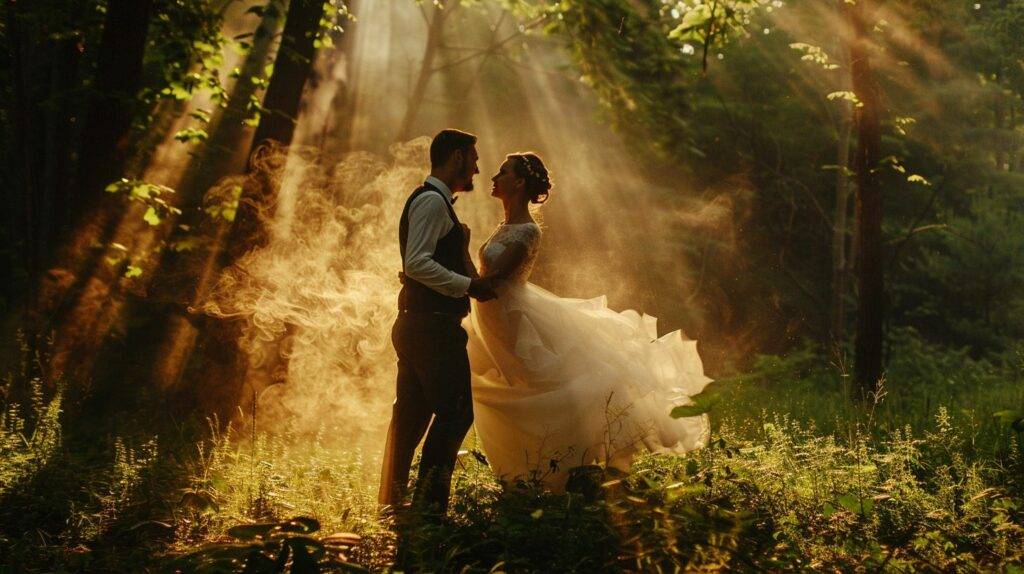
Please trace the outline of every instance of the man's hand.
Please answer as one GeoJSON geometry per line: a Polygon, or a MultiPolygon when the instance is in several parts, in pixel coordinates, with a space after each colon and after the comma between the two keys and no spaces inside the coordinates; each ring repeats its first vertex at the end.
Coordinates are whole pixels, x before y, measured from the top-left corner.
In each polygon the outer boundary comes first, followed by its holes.
{"type": "Polygon", "coordinates": [[[486,277],[482,278],[472,278],[470,284],[467,294],[481,302],[491,300],[497,297],[494,287],[494,279],[491,277],[486,277]]]}

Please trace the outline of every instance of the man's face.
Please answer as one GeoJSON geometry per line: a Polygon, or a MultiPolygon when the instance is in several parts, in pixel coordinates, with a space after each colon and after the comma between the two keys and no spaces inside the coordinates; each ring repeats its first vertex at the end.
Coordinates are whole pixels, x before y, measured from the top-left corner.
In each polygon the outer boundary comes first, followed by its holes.
{"type": "Polygon", "coordinates": [[[478,165],[478,154],[474,144],[466,149],[462,154],[462,164],[459,176],[459,191],[467,192],[474,190],[473,177],[479,172],[478,165]]]}

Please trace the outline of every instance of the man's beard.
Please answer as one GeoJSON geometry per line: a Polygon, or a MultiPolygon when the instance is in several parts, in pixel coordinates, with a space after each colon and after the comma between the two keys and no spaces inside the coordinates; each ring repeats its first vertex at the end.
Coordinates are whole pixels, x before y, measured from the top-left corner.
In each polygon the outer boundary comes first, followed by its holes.
{"type": "Polygon", "coordinates": [[[472,191],[474,188],[473,180],[474,176],[468,169],[464,169],[462,182],[461,191],[466,192],[472,191]]]}

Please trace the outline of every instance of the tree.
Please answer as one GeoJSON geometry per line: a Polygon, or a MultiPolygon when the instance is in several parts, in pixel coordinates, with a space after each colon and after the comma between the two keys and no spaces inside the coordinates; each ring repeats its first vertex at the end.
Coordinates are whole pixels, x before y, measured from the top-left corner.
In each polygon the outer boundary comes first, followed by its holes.
{"type": "Polygon", "coordinates": [[[885,301],[882,224],[883,202],[881,182],[877,172],[881,158],[881,133],[879,88],[871,67],[867,38],[869,29],[865,0],[852,4],[844,3],[844,11],[849,28],[849,50],[852,88],[857,100],[856,119],[857,143],[854,161],[857,189],[856,205],[857,233],[858,312],[855,342],[855,379],[860,396],[864,398],[877,391],[882,375],[883,349],[883,328],[885,301]]]}
{"type": "Polygon", "coordinates": [[[121,176],[120,169],[128,152],[126,145],[134,111],[135,96],[141,87],[144,54],[149,20],[153,0],[111,0],[107,5],[107,16],[99,51],[93,98],[85,119],[80,156],[80,193],[77,204],[83,206],[92,203],[106,185],[121,176]]]}
{"type": "Polygon", "coordinates": [[[253,140],[253,149],[268,140],[273,140],[286,145],[291,142],[298,116],[302,93],[311,71],[316,48],[316,38],[320,22],[324,14],[324,0],[290,0],[280,47],[275,59],[274,70],[263,103],[263,112],[253,140]]]}
{"type": "Polygon", "coordinates": [[[413,125],[418,115],[421,104],[426,94],[427,87],[434,70],[434,63],[440,49],[442,48],[445,22],[455,11],[459,6],[458,0],[442,5],[436,3],[428,16],[424,6],[424,18],[428,20],[428,31],[423,56],[413,89],[409,96],[406,111],[398,134],[397,141],[406,141],[410,136],[413,125]]]}

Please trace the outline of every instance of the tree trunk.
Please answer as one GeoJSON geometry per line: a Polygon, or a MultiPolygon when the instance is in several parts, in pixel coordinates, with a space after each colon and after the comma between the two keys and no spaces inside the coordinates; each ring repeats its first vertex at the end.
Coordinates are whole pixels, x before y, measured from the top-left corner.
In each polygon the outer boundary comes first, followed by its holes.
{"type": "MultiPolygon", "coordinates": [[[[329,133],[324,139],[324,143],[321,147],[322,152],[340,155],[351,150],[352,144],[352,130],[355,108],[356,97],[359,84],[359,72],[353,58],[355,47],[355,36],[353,27],[357,25],[357,21],[350,21],[345,24],[341,37],[334,40],[336,47],[334,57],[345,59],[345,74],[343,79],[337,81],[341,82],[332,103],[334,114],[329,133]],[[336,144],[332,147],[328,145],[332,142],[336,144]]],[[[359,0],[348,0],[347,6],[350,13],[355,14],[359,9],[359,0]]]]}
{"type": "Polygon", "coordinates": [[[883,240],[882,233],[883,200],[881,183],[876,172],[881,156],[881,141],[879,88],[874,78],[869,59],[867,37],[870,27],[865,16],[865,0],[861,0],[855,4],[845,4],[844,8],[850,28],[850,51],[852,86],[859,102],[856,115],[857,141],[856,155],[854,159],[857,187],[856,216],[859,230],[857,250],[858,276],[858,313],[855,343],[855,379],[860,397],[869,398],[878,388],[882,375],[884,300],[883,240]]]}
{"type": "Polygon", "coordinates": [[[253,36],[252,46],[241,68],[239,76],[230,93],[227,108],[209,123],[210,136],[204,147],[193,185],[200,201],[207,190],[223,177],[244,169],[247,158],[240,158],[237,150],[249,149],[252,130],[243,123],[250,114],[248,106],[258,87],[252,79],[261,77],[274,44],[275,34],[279,31],[281,13],[268,6],[258,27],[253,36]]]}
{"type": "Polygon", "coordinates": [[[169,302],[161,345],[157,346],[152,360],[155,367],[152,372],[154,386],[165,392],[178,387],[188,359],[201,333],[193,318],[179,311],[196,305],[207,296],[209,289],[216,280],[216,273],[209,273],[216,265],[230,223],[221,221],[211,227],[200,207],[207,192],[226,176],[237,175],[244,167],[247,158],[240,158],[236,150],[248,150],[250,134],[243,123],[248,114],[248,104],[256,89],[253,79],[260,77],[264,69],[280,24],[280,13],[271,4],[265,11],[259,26],[253,34],[253,43],[229,95],[227,108],[210,120],[208,127],[211,136],[190,166],[178,192],[183,201],[180,222],[188,226],[188,231],[174,230],[169,240],[173,242],[199,230],[212,238],[210,249],[200,249],[178,253],[173,250],[165,250],[155,271],[148,296],[169,302]]]}
{"type": "Polygon", "coordinates": [[[290,0],[280,46],[275,61],[273,73],[263,103],[264,111],[253,140],[253,149],[269,139],[286,145],[290,143],[295,130],[303,89],[310,74],[315,53],[315,39],[323,12],[323,0],[290,0]]]}
{"type": "Polygon", "coordinates": [[[443,40],[444,24],[446,19],[458,5],[457,1],[449,4],[444,8],[437,5],[432,10],[428,25],[426,44],[422,61],[414,86],[410,94],[406,111],[398,134],[397,141],[404,141],[409,139],[415,121],[417,117],[430,80],[434,72],[434,63],[443,40]]]}
{"type": "Polygon", "coordinates": [[[76,204],[80,208],[94,204],[105,186],[120,177],[122,165],[128,154],[127,137],[130,133],[135,95],[140,88],[149,17],[153,0],[110,0],[107,5],[106,20],[97,58],[98,62],[93,97],[86,116],[80,158],[79,198],[76,204]]]}
{"type": "Polygon", "coordinates": [[[53,255],[53,243],[58,237],[69,233],[72,214],[69,208],[73,198],[70,169],[72,148],[70,144],[74,139],[72,116],[74,112],[74,103],[68,95],[73,93],[78,84],[79,52],[76,46],[80,38],[74,37],[58,41],[53,47],[50,99],[52,106],[47,114],[45,136],[46,143],[45,168],[42,175],[41,188],[42,194],[41,217],[44,221],[40,231],[44,239],[37,247],[39,258],[44,261],[53,255]]]}
{"type": "MultiPolygon", "coordinates": [[[[852,256],[849,247],[850,153],[850,143],[854,121],[853,108],[849,102],[842,101],[836,124],[837,145],[836,154],[837,171],[835,185],[836,193],[832,244],[833,250],[830,313],[830,335],[836,355],[841,355],[842,346],[846,339],[846,316],[845,297],[852,256]]],[[[843,67],[848,69],[850,65],[849,54],[841,36],[837,35],[834,48],[843,67]]],[[[834,89],[841,90],[850,90],[848,77],[834,89]]],[[[841,18],[844,0],[837,0],[836,5],[836,15],[841,18]]]]}
{"type": "Polygon", "coordinates": [[[23,5],[13,2],[4,2],[4,25],[8,43],[7,47],[11,84],[11,163],[7,171],[11,178],[3,187],[8,199],[4,204],[11,207],[4,210],[10,219],[5,227],[9,230],[11,245],[15,247],[23,270],[32,270],[36,265],[32,250],[25,247],[33,245],[35,229],[32,224],[35,210],[36,179],[32,140],[32,97],[30,93],[29,62],[31,51],[28,31],[19,22],[22,18],[23,5]]]}
{"type": "MultiPolygon", "coordinates": [[[[183,329],[169,343],[176,346],[175,359],[183,362],[197,345],[201,356],[197,359],[203,371],[202,377],[213,385],[196,395],[183,388],[185,402],[194,401],[202,411],[217,413],[225,423],[230,421],[238,406],[248,407],[255,398],[254,390],[267,383],[260,378],[262,374],[279,372],[275,366],[254,365],[239,346],[242,330],[237,321],[212,321],[201,333],[193,326],[180,322],[183,329]]],[[[311,74],[315,52],[314,42],[323,10],[323,0],[292,0],[289,4],[281,39],[269,85],[262,104],[263,111],[248,155],[250,159],[259,146],[271,141],[287,145],[292,142],[305,85],[311,74]]],[[[218,246],[208,262],[208,272],[197,287],[194,303],[204,299],[216,280],[217,270],[231,265],[242,255],[266,240],[263,209],[272,202],[277,191],[275,182],[266,173],[251,172],[245,183],[234,221],[229,228],[222,227],[215,236],[218,246]]],[[[177,386],[183,365],[177,365],[161,382],[165,389],[177,386]]],[[[267,344],[273,347],[281,342],[276,341],[267,344]]]]}

